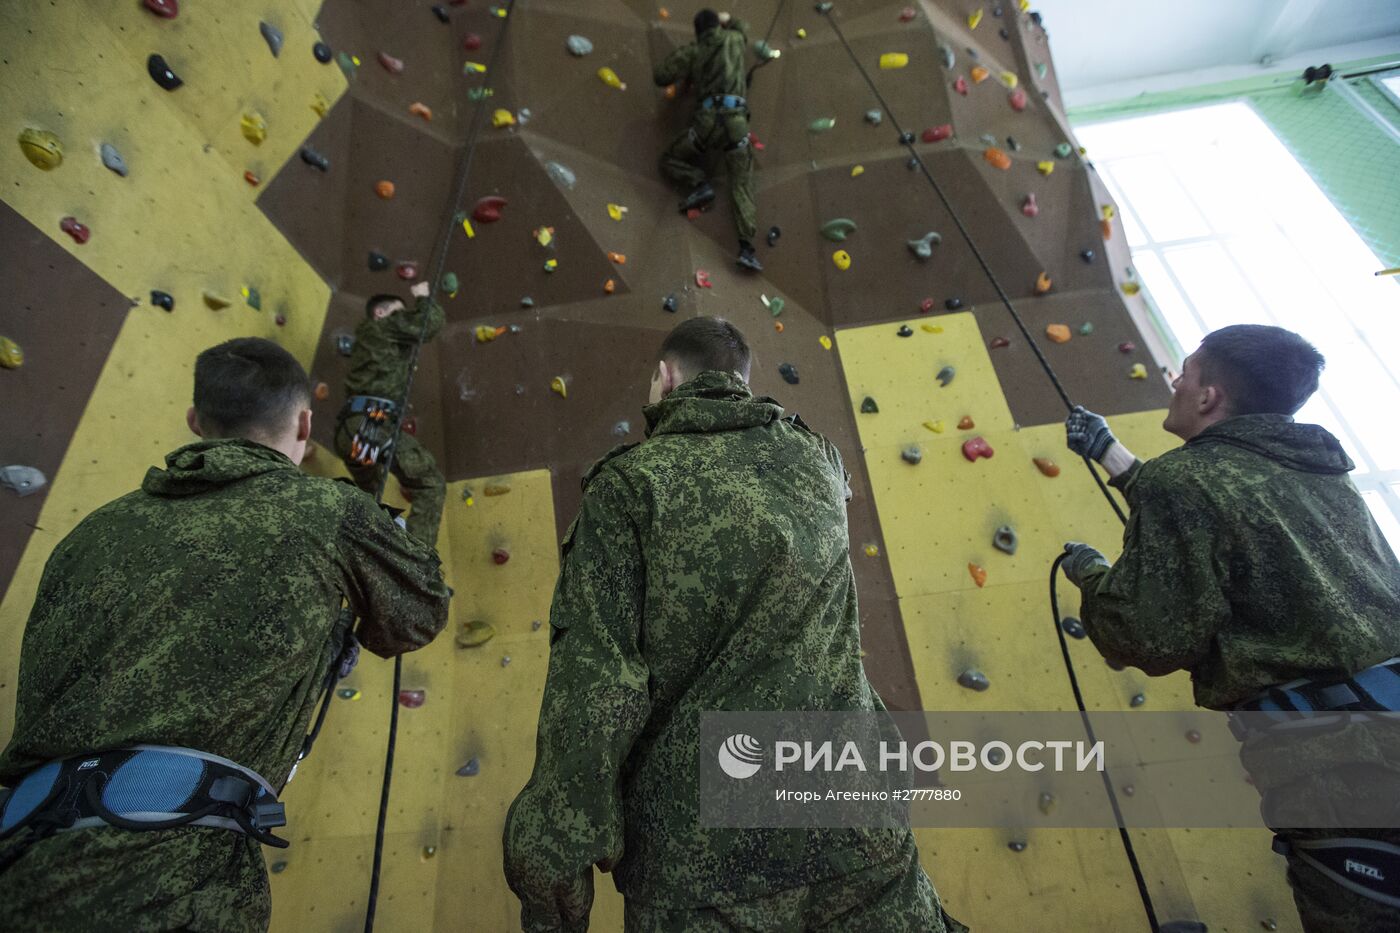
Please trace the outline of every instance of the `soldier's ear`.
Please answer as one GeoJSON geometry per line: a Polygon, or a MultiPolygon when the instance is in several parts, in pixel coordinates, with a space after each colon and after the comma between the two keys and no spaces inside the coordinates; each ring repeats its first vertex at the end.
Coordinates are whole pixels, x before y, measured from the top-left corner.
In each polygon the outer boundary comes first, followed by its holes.
{"type": "Polygon", "coordinates": [[[187,411],[186,422],[188,427],[193,434],[199,437],[203,437],[204,433],[199,424],[197,412],[192,405],[187,411]]]}
{"type": "Polygon", "coordinates": [[[1204,417],[1223,412],[1226,406],[1226,398],[1224,393],[1218,385],[1212,384],[1202,385],[1198,402],[1198,413],[1204,417]]]}
{"type": "Polygon", "coordinates": [[[310,437],[313,412],[308,408],[300,410],[298,417],[296,440],[299,442],[306,442],[310,437]]]}

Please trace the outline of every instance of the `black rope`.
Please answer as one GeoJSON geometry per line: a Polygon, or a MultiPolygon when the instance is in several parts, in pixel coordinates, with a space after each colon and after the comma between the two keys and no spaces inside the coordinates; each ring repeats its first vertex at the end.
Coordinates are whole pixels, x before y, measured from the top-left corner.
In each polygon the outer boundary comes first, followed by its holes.
{"type": "MultiPolygon", "coordinates": [[[[467,133],[464,151],[458,166],[456,185],[445,220],[430,263],[428,303],[432,303],[438,296],[459,207],[464,197],[476,146],[485,123],[488,107],[479,102],[467,133]]],[[[391,712],[366,914],[365,932],[372,932],[376,908],[396,739],[402,672],[402,656],[394,658],[393,689],[391,695],[391,712]]],[[[409,375],[397,409],[399,413],[379,476],[375,498],[381,502],[392,466],[417,369],[417,364],[425,338],[429,317],[425,314],[409,360],[409,375]]],[[[506,0],[503,22],[485,71],[488,80],[495,74],[518,0],[506,0]]]]}
{"type": "Polygon", "coordinates": [[[753,77],[759,69],[776,59],[769,44],[772,33],[780,16],[788,0],[780,0],[762,41],[765,54],[764,59],[753,66],[747,73],[745,79],[745,87],[746,93],[750,90],[753,77]]]}

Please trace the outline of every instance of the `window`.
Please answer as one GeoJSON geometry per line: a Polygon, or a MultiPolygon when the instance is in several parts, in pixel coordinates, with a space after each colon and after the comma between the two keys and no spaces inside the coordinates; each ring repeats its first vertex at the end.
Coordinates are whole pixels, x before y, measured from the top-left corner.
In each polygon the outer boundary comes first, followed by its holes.
{"type": "Polygon", "coordinates": [[[1193,349],[1205,333],[1231,323],[1273,323],[1301,333],[1328,358],[1319,393],[1298,414],[1299,419],[1321,424],[1337,436],[1357,465],[1352,477],[1394,549],[1400,551],[1400,281],[1400,277],[1374,275],[1383,265],[1248,103],[1234,102],[1075,127],[1078,136],[1117,202],[1136,270],[1156,315],[1175,340],[1181,356],[1193,349]]]}

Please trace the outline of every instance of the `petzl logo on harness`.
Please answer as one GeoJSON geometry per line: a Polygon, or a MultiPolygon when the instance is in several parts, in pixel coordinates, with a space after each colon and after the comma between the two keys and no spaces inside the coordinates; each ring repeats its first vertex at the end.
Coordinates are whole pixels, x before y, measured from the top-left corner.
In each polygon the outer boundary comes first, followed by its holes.
{"type": "Polygon", "coordinates": [[[1384,875],[1380,869],[1374,866],[1363,863],[1350,859],[1345,859],[1344,869],[1349,873],[1356,874],[1378,881],[1385,881],[1384,875]]]}
{"type": "Polygon", "coordinates": [[[100,759],[94,758],[83,761],[78,767],[77,770],[87,770],[98,766],[100,759]]]}

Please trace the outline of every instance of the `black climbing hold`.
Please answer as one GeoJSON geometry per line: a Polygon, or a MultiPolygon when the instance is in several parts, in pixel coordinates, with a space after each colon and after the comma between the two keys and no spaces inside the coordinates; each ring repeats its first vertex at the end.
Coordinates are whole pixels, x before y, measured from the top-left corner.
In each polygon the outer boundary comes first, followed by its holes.
{"type": "Polygon", "coordinates": [[[448,11],[444,5],[440,4],[436,4],[430,10],[439,21],[445,24],[450,23],[450,16],[448,11]]]}
{"type": "Polygon", "coordinates": [[[1086,263],[1093,263],[1095,256],[1093,249],[1085,249],[1079,254],[1082,261],[1086,263]]]}
{"type": "Polygon", "coordinates": [[[333,52],[330,46],[323,42],[317,41],[313,47],[313,55],[320,63],[327,64],[333,59],[333,52]]]}
{"type": "Polygon", "coordinates": [[[1008,842],[1008,847],[1011,851],[1019,853],[1024,851],[1027,847],[1027,843],[1019,840],[1008,842]]]}
{"type": "Polygon", "coordinates": [[[346,357],[350,356],[353,351],[355,340],[354,336],[350,334],[337,334],[334,339],[336,349],[339,354],[346,357]]]}
{"type": "Polygon", "coordinates": [[[1031,11],[1029,15],[1031,19],[1036,26],[1042,26],[1042,22],[1041,13],[1038,11],[1031,11]]]}
{"type": "Polygon", "coordinates": [[[324,172],[328,171],[330,164],[328,158],[309,146],[304,146],[300,151],[300,158],[306,163],[324,172]]]}
{"type": "Polygon", "coordinates": [[[282,859],[271,863],[269,867],[271,873],[278,874],[282,873],[288,867],[288,863],[282,859]]]}
{"type": "Polygon", "coordinates": [[[665,311],[673,313],[676,312],[678,304],[676,296],[673,294],[668,294],[663,301],[662,306],[665,311]]]}
{"type": "Polygon", "coordinates": [[[915,134],[911,131],[904,131],[899,138],[899,143],[902,145],[912,145],[915,140],[915,134]]]}
{"type": "Polygon", "coordinates": [[[1066,634],[1076,639],[1084,639],[1087,634],[1085,629],[1081,620],[1076,617],[1070,616],[1066,616],[1061,621],[1061,627],[1066,634]]]}
{"type": "Polygon", "coordinates": [[[1127,784],[1122,787],[1122,790],[1125,796],[1131,797],[1135,795],[1135,786],[1131,784],[1127,784]]]}
{"type": "Polygon", "coordinates": [[[389,264],[389,260],[387,256],[377,251],[371,250],[368,255],[368,266],[371,271],[382,271],[388,268],[389,264]]]}
{"type": "Polygon", "coordinates": [[[987,749],[985,753],[987,762],[994,767],[1000,765],[1006,758],[1005,752],[995,746],[987,749]]]}
{"type": "Polygon", "coordinates": [[[861,403],[860,410],[863,413],[878,413],[879,409],[877,404],[873,397],[866,396],[861,403]]]}
{"type": "Polygon", "coordinates": [[[945,308],[949,311],[954,311],[959,309],[962,307],[963,303],[961,299],[957,297],[950,297],[945,302],[945,308]]]}
{"type": "Polygon", "coordinates": [[[1008,30],[1004,27],[999,29],[999,36],[1004,40],[1009,40],[1009,34],[1008,30]]]}
{"type": "Polygon", "coordinates": [[[1130,698],[1130,706],[1135,708],[1144,705],[1147,701],[1144,693],[1138,693],[1130,698]]]}
{"type": "Polygon", "coordinates": [[[770,247],[775,245],[781,235],[781,229],[777,226],[772,226],[767,233],[766,242],[770,247]]]}
{"type": "Polygon", "coordinates": [[[175,304],[173,296],[163,291],[157,290],[152,290],[150,294],[151,304],[161,308],[169,312],[173,312],[175,304]]]}
{"type": "Polygon", "coordinates": [[[1040,792],[1038,799],[1038,808],[1041,813],[1048,816],[1054,810],[1056,799],[1052,793],[1048,792],[1040,792]]]}
{"type": "Polygon", "coordinates": [[[918,465],[922,459],[922,450],[916,445],[912,445],[904,449],[901,453],[901,457],[908,463],[912,465],[918,465]]]}
{"type": "Polygon", "coordinates": [[[520,302],[520,307],[525,308],[530,308],[534,307],[535,303],[532,297],[528,296],[523,296],[520,302]]]}
{"type": "Polygon", "coordinates": [[[1006,138],[1007,146],[1013,151],[1020,151],[1022,147],[1018,141],[1013,136],[1009,136],[1006,138]]]}
{"type": "Polygon", "coordinates": [[[260,21],[259,26],[260,32],[274,57],[278,57],[283,43],[283,35],[279,29],[265,21],[260,21]]]}
{"type": "Polygon", "coordinates": [[[993,8],[993,16],[1000,18],[1003,14],[1003,9],[1000,5],[993,8]]]}
{"type": "Polygon", "coordinates": [[[480,768],[479,758],[473,757],[456,771],[456,776],[467,777],[478,775],[480,768]]]}
{"type": "Polygon", "coordinates": [[[911,157],[906,162],[906,168],[912,171],[918,169],[919,165],[919,161],[917,157],[911,157]]]}
{"type": "Polygon", "coordinates": [[[151,54],[147,61],[148,72],[153,80],[165,90],[172,91],[182,86],[183,82],[172,70],[160,54],[151,54]]]}
{"type": "Polygon", "coordinates": [[[913,330],[907,324],[902,326],[897,330],[897,335],[901,337],[909,337],[913,335],[913,330]]]}
{"type": "Polygon", "coordinates": [[[960,685],[968,689],[980,692],[989,689],[990,684],[985,674],[975,669],[968,669],[959,674],[957,680],[960,685]]]}
{"type": "Polygon", "coordinates": [[[833,6],[833,2],[819,2],[814,5],[815,11],[820,14],[824,14],[829,13],[833,6]]]}
{"type": "Polygon", "coordinates": [[[793,364],[785,362],[780,365],[778,369],[779,373],[784,380],[789,384],[795,385],[799,383],[799,375],[797,369],[793,364]]]}

